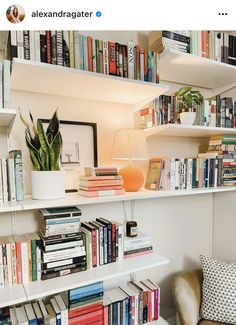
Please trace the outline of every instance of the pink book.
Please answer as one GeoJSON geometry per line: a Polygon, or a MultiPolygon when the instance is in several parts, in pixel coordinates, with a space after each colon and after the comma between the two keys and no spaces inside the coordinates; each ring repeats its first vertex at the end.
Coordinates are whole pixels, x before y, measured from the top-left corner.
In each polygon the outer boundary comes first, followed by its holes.
{"type": "Polygon", "coordinates": [[[141,252],[140,252],[124,256],[124,259],[129,259],[129,258],[141,256],[151,254],[153,253],[153,250],[149,250],[141,252]]]}
{"type": "Polygon", "coordinates": [[[108,190],[116,190],[123,189],[122,185],[118,185],[102,186],[81,186],[80,184],[80,189],[82,190],[89,191],[93,191],[108,190]]]}
{"type": "Polygon", "coordinates": [[[108,325],[108,306],[105,306],[103,310],[104,313],[103,316],[104,317],[103,320],[104,325],[108,325]]]}
{"type": "Polygon", "coordinates": [[[125,194],[125,190],[123,189],[119,190],[109,190],[93,191],[89,191],[79,190],[78,193],[79,194],[83,196],[90,197],[106,196],[113,195],[121,195],[125,194]]]}

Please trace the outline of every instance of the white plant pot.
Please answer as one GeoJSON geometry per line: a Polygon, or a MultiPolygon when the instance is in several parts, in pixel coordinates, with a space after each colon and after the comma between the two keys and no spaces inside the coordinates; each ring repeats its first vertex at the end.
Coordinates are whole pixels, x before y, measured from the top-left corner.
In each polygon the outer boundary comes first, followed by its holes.
{"type": "Polygon", "coordinates": [[[32,171],[31,174],[32,196],[33,199],[37,199],[41,200],[46,199],[56,199],[63,198],[65,195],[65,181],[64,172],[62,171],[32,171]]]}
{"type": "Polygon", "coordinates": [[[193,125],[196,117],[196,112],[184,112],[180,113],[180,120],[181,124],[189,125],[193,125]]]}

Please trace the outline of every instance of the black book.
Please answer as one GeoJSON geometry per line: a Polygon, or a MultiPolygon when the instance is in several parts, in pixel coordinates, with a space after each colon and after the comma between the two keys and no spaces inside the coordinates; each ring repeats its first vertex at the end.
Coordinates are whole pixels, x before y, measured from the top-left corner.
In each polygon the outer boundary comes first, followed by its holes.
{"type": "Polygon", "coordinates": [[[229,35],[229,54],[228,52],[229,61],[228,63],[232,65],[234,65],[234,61],[233,63],[234,59],[234,39],[233,35],[229,35]]]}
{"type": "Polygon", "coordinates": [[[174,32],[163,30],[162,33],[162,37],[168,38],[170,39],[184,43],[190,44],[190,37],[186,36],[187,35],[182,35],[174,32]]]}
{"type": "Polygon", "coordinates": [[[96,222],[97,221],[101,223],[106,226],[107,230],[107,263],[111,263],[112,261],[112,223],[109,221],[103,218],[96,218],[96,222]]]}
{"type": "Polygon", "coordinates": [[[232,63],[235,67],[236,65],[236,37],[235,36],[231,36],[233,37],[233,56],[234,60],[232,60],[232,63]]]}
{"type": "MultiPolygon", "coordinates": [[[[64,267],[64,269],[67,268],[69,268],[68,265],[77,265],[81,263],[86,263],[86,255],[84,255],[82,256],[76,257],[63,260],[62,265],[59,265],[61,261],[57,262],[58,264],[57,268],[56,266],[52,267],[52,265],[56,264],[54,262],[42,263],[41,264],[41,270],[43,271],[47,271],[52,270],[57,271],[60,269],[58,268],[64,267]]],[[[80,264],[83,265],[85,264],[80,264]]]]}
{"type": "Polygon", "coordinates": [[[23,31],[23,37],[24,53],[24,59],[29,60],[30,60],[30,48],[29,35],[29,31],[23,31]]]}
{"type": "Polygon", "coordinates": [[[17,32],[12,30],[12,31],[9,32],[9,42],[10,54],[10,58],[12,61],[13,57],[17,57],[16,58],[18,57],[17,46],[17,32]]]}
{"type": "Polygon", "coordinates": [[[197,164],[197,159],[193,158],[192,161],[192,188],[196,188],[198,187],[197,184],[196,176],[197,164]]]}
{"type": "Polygon", "coordinates": [[[120,75],[119,70],[119,43],[115,43],[115,48],[116,62],[116,75],[118,76],[120,75]]]}
{"type": "Polygon", "coordinates": [[[215,171],[216,159],[214,158],[210,158],[209,161],[209,187],[214,187],[215,183],[215,171]]]}
{"type": "Polygon", "coordinates": [[[70,268],[65,270],[43,274],[41,276],[41,280],[45,280],[57,277],[59,277],[70,274],[80,272],[86,270],[86,266],[78,266],[80,267],[76,267],[71,269],[70,268]]]}
{"type": "Polygon", "coordinates": [[[40,58],[41,62],[42,62],[46,63],[47,61],[47,57],[46,40],[46,32],[44,31],[40,31],[40,58]]]}
{"type": "Polygon", "coordinates": [[[217,127],[221,127],[221,99],[220,95],[217,95],[216,98],[216,125],[217,127]]]}
{"type": "Polygon", "coordinates": [[[128,58],[127,56],[128,50],[126,45],[123,45],[122,48],[123,52],[122,50],[123,54],[123,76],[124,78],[128,78],[128,58]]]}
{"type": "Polygon", "coordinates": [[[57,44],[56,31],[51,31],[51,63],[55,65],[57,64],[57,44]]]}

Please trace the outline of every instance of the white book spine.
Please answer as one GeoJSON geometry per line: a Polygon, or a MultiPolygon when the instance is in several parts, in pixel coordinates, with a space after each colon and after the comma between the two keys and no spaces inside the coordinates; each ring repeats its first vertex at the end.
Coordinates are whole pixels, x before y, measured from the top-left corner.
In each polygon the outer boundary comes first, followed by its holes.
{"type": "Polygon", "coordinates": [[[135,295],[135,325],[139,325],[139,296],[137,295],[135,295]]]}
{"type": "Polygon", "coordinates": [[[40,31],[35,31],[35,36],[34,34],[35,38],[35,61],[40,62],[41,62],[40,47],[40,31]]]}
{"type": "Polygon", "coordinates": [[[4,108],[3,107],[3,100],[4,102],[3,93],[3,86],[4,88],[3,81],[3,61],[0,61],[0,109],[4,108]]]}
{"type": "Polygon", "coordinates": [[[92,42],[92,56],[93,68],[93,72],[97,72],[97,62],[96,47],[96,41],[93,37],[92,42]]]}
{"type": "Polygon", "coordinates": [[[49,245],[45,246],[45,251],[48,252],[55,250],[63,249],[68,248],[76,247],[81,246],[83,245],[83,241],[74,241],[76,242],[60,243],[62,244],[49,245]]]}
{"type": "Polygon", "coordinates": [[[8,276],[8,285],[11,286],[13,285],[12,278],[12,266],[11,251],[10,243],[8,243],[6,244],[7,260],[8,276]]]}
{"type": "Polygon", "coordinates": [[[133,41],[129,41],[128,44],[128,78],[133,79],[134,79],[134,48],[133,41]]]}
{"type": "Polygon", "coordinates": [[[29,281],[29,275],[28,258],[28,251],[27,242],[22,242],[21,245],[22,262],[22,283],[28,283],[29,281]]]}
{"type": "Polygon", "coordinates": [[[103,229],[101,226],[99,229],[99,264],[102,265],[104,264],[104,251],[103,236],[103,229]]]}
{"type": "Polygon", "coordinates": [[[33,30],[29,31],[29,35],[30,49],[30,60],[35,61],[36,61],[35,45],[35,31],[31,31],[33,30]]]}
{"type": "Polygon", "coordinates": [[[56,261],[55,262],[63,259],[67,259],[83,256],[85,255],[85,251],[82,253],[77,253],[77,252],[65,254],[63,257],[59,256],[44,257],[43,260],[44,263],[52,262],[56,261]]]}
{"type": "Polygon", "coordinates": [[[20,59],[24,59],[24,40],[23,31],[19,31],[21,30],[17,31],[17,48],[18,58],[20,59]]]}
{"type": "Polygon", "coordinates": [[[109,74],[109,63],[108,48],[108,41],[103,41],[103,58],[104,70],[104,74],[109,74]]]}
{"type": "Polygon", "coordinates": [[[80,36],[79,31],[74,31],[74,50],[75,64],[75,68],[79,69],[80,67],[80,36]]]}
{"type": "Polygon", "coordinates": [[[11,64],[9,60],[4,60],[3,63],[3,107],[6,108],[10,108],[10,91],[11,87],[10,86],[10,66],[11,64]]]}
{"type": "Polygon", "coordinates": [[[171,191],[175,190],[175,158],[170,158],[170,189],[171,191]]]}
{"type": "Polygon", "coordinates": [[[8,175],[9,193],[9,197],[10,201],[16,201],[16,196],[15,179],[15,174],[14,163],[14,159],[9,158],[7,161],[8,163],[8,175]]]}
{"type": "Polygon", "coordinates": [[[3,158],[1,160],[2,173],[3,195],[3,201],[6,202],[8,201],[8,194],[7,177],[7,173],[6,160],[7,159],[3,158]]]}
{"type": "Polygon", "coordinates": [[[178,190],[179,188],[180,183],[179,178],[180,180],[179,171],[179,167],[180,163],[178,159],[176,159],[175,162],[175,190],[178,190]]]}
{"type": "Polygon", "coordinates": [[[37,280],[41,280],[41,251],[39,247],[37,245],[36,249],[36,253],[37,263],[36,262],[37,268],[37,280]]]}
{"type": "Polygon", "coordinates": [[[2,245],[0,245],[0,288],[3,288],[4,286],[4,280],[3,265],[3,260],[2,249],[2,245]]]}

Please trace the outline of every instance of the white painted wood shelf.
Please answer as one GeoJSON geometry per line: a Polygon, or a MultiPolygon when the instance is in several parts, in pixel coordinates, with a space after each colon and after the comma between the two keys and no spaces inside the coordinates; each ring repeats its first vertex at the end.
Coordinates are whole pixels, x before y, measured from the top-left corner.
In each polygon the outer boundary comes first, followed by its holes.
{"type": "Polygon", "coordinates": [[[25,60],[14,58],[12,65],[11,86],[11,90],[17,90],[38,93],[71,97],[100,101],[136,105],[143,105],[154,99],[168,90],[169,86],[136,80],[135,80],[86,71],[49,64],[25,60]]]}
{"type": "Polygon", "coordinates": [[[0,308],[2,308],[6,306],[10,306],[16,304],[21,303],[27,300],[27,298],[23,285],[15,285],[15,286],[3,288],[0,289],[0,308]]]}
{"type": "Polygon", "coordinates": [[[12,126],[16,115],[16,110],[14,109],[7,108],[3,108],[1,109],[0,110],[0,127],[6,127],[10,129],[11,129],[12,126]]]}
{"type": "Polygon", "coordinates": [[[44,208],[55,207],[59,207],[75,205],[86,205],[117,202],[133,200],[139,200],[172,197],[198,195],[226,192],[236,191],[236,186],[223,186],[225,187],[200,188],[188,190],[163,191],[157,191],[141,189],[140,191],[136,192],[128,192],[124,195],[110,196],[87,198],[81,196],[76,193],[70,194],[66,194],[65,198],[56,200],[34,200],[30,198],[26,198],[24,201],[18,202],[8,202],[0,204],[0,213],[7,212],[20,211],[35,210],[44,208]]]}
{"type": "Polygon", "coordinates": [[[143,131],[146,136],[147,137],[155,135],[160,136],[164,136],[185,137],[209,137],[215,135],[236,135],[236,128],[226,128],[214,127],[198,126],[192,125],[172,124],[164,124],[166,125],[161,125],[156,127],[144,129],[143,131]]]}
{"type": "Polygon", "coordinates": [[[93,268],[93,269],[69,275],[60,278],[48,279],[50,280],[32,282],[24,285],[25,292],[28,300],[36,299],[42,297],[64,291],[69,290],[81,286],[90,284],[99,281],[103,281],[115,278],[126,275],[131,273],[140,271],[155,267],[161,266],[169,263],[169,260],[155,253],[152,254],[123,260],[119,262],[111,263],[107,265],[99,267],[93,268]]]}
{"type": "Polygon", "coordinates": [[[221,88],[231,84],[235,83],[236,79],[236,67],[231,65],[198,56],[192,54],[184,53],[179,52],[175,50],[165,50],[160,57],[160,78],[162,81],[166,81],[189,85],[211,89],[221,88]]]}
{"type": "Polygon", "coordinates": [[[159,315],[159,319],[155,321],[147,323],[147,325],[168,325],[169,323],[164,319],[160,316],[159,315]]]}

